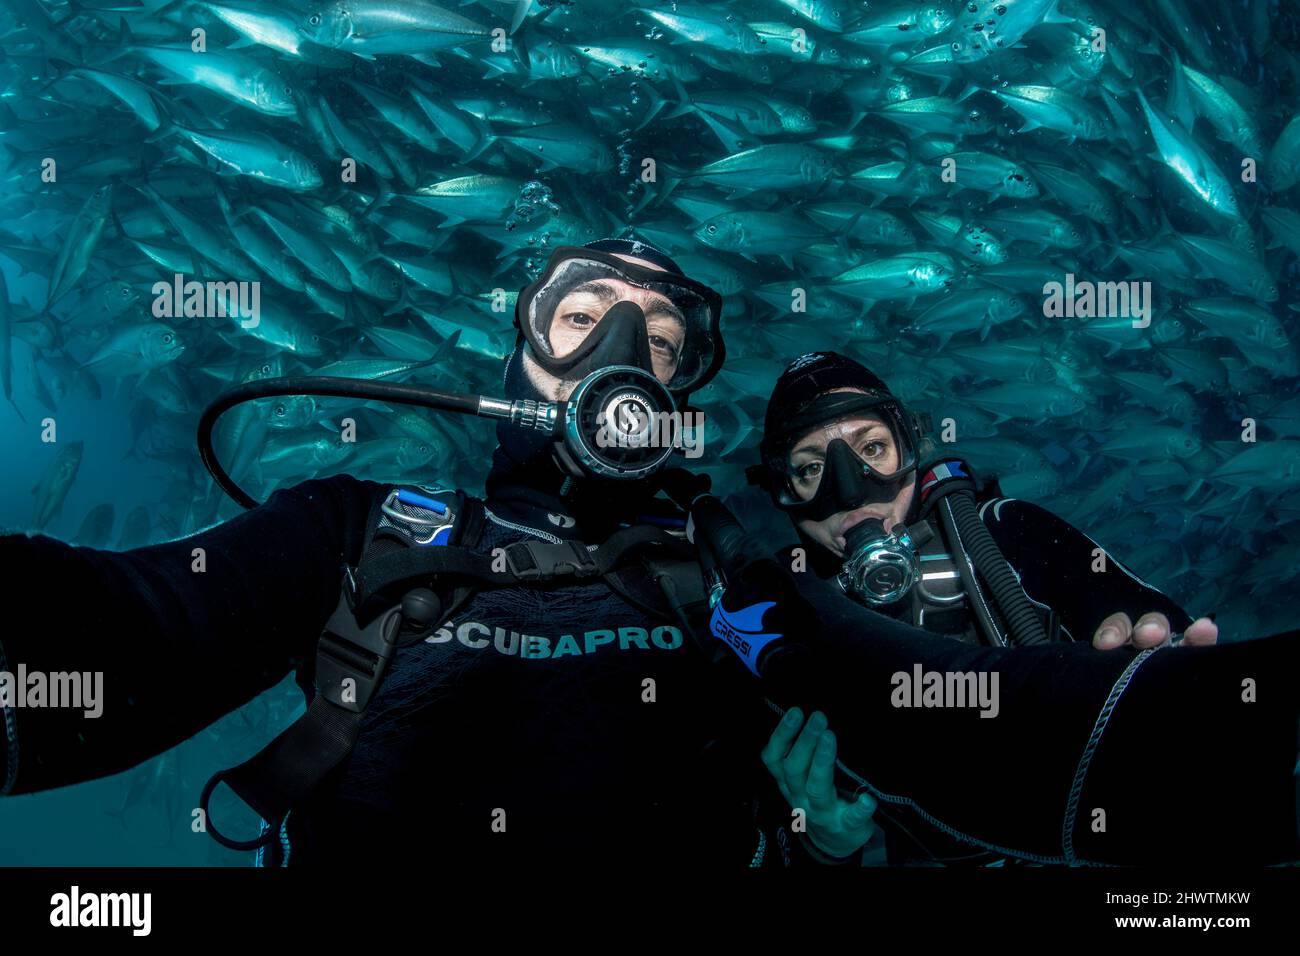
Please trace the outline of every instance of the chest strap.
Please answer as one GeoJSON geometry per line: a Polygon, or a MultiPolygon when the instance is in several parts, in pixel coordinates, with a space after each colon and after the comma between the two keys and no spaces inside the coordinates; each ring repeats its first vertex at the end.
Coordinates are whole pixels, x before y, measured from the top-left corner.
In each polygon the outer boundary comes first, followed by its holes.
{"type": "Polygon", "coordinates": [[[690,547],[669,533],[653,526],[640,525],[620,530],[592,552],[581,542],[569,541],[556,544],[523,539],[486,555],[465,547],[404,548],[362,563],[344,581],[360,617],[367,620],[410,589],[428,585],[435,578],[480,589],[527,585],[532,586],[603,577],[633,557],[633,553],[645,548],[671,549],[674,553],[690,547]]]}

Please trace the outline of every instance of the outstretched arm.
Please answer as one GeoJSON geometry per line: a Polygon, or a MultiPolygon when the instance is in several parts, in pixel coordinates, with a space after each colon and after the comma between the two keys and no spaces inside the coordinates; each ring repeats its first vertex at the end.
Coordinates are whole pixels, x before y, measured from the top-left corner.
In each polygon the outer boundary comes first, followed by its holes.
{"type": "Polygon", "coordinates": [[[1002,552],[1018,575],[1031,599],[1056,609],[1063,628],[1075,641],[1091,641],[1096,648],[1106,650],[1129,644],[1141,648],[1154,647],[1168,640],[1171,633],[1180,631],[1189,645],[1210,645],[1217,641],[1217,626],[1208,618],[1192,619],[1177,603],[1132,572],[1092,538],[1063,519],[1038,505],[1018,499],[998,498],[981,505],[980,514],[1002,552]]]}
{"type": "Polygon", "coordinates": [[[175,745],[277,683],[309,651],[337,601],[343,563],[358,560],[375,485],[346,476],[309,481],[276,493],[262,506],[188,538],[119,553],[76,547],[44,536],[0,535],[0,591],[7,605],[0,633],[0,671],[12,674],[101,673],[100,716],[86,717],[85,708],[11,707],[2,711],[4,748],[0,750],[0,793],[24,793],[83,781],[121,771],[175,745]]]}

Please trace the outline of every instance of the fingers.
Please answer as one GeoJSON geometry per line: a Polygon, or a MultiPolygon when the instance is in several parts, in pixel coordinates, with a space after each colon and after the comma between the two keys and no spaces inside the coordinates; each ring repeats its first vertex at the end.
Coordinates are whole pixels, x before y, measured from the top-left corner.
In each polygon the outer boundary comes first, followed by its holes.
{"type": "MultiPolygon", "coordinates": [[[[1130,642],[1139,649],[1151,648],[1164,643],[1169,639],[1171,628],[1167,617],[1159,612],[1150,612],[1139,618],[1135,626],[1124,612],[1117,612],[1104,619],[1093,638],[1093,646],[1103,651],[1122,646],[1130,642]]],[[[1203,629],[1197,633],[1203,633],[1203,629]]]]}
{"type": "Polygon", "coordinates": [[[1122,646],[1127,643],[1132,632],[1132,625],[1126,613],[1118,612],[1107,616],[1098,628],[1093,638],[1093,646],[1100,650],[1108,650],[1122,646]]]}
{"type": "Polygon", "coordinates": [[[1211,646],[1217,643],[1218,631],[1217,624],[1207,617],[1197,618],[1183,633],[1183,644],[1190,646],[1211,646]]]}
{"type": "Polygon", "coordinates": [[[872,818],[877,807],[877,802],[869,793],[862,793],[845,811],[841,820],[846,830],[860,830],[866,828],[871,824],[872,818]]]}
{"type": "Polygon", "coordinates": [[[829,814],[834,810],[837,800],[833,777],[836,749],[836,741],[833,732],[826,730],[819,735],[807,777],[806,790],[810,810],[818,814],[829,814]]]}
{"type": "Polygon", "coordinates": [[[1132,643],[1140,649],[1144,649],[1157,646],[1167,641],[1170,636],[1171,628],[1168,619],[1164,614],[1157,612],[1150,612],[1142,616],[1134,627],[1132,637],[1132,643]]]}
{"type": "Polygon", "coordinates": [[[811,714],[783,763],[783,768],[786,782],[795,796],[804,794],[815,749],[822,732],[827,728],[827,718],[819,710],[811,714]]]}
{"type": "Polygon", "coordinates": [[[794,802],[787,783],[784,768],[784,761],[796,736],[803,723],[803,713],[797,708],[790,708],[778,724],[761,754],[762,761],[775,780],[782,795],[789,802],[794,802]]]}
{"type": "Polygon", "coordinates": [[[762,753],[763,762],[770,772],[779,779],[783,776],[779,768],[803,722],[802,711],[796,707],[789,709],[778,723],[762,753]]]}

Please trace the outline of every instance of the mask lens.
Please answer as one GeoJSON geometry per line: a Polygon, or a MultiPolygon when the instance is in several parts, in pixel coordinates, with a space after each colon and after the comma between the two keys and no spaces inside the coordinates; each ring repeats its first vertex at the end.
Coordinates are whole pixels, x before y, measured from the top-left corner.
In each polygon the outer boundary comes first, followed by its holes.
{"type": "Polygon", "coordinates": [[[860,413],[827,423],[793,442],[780,464],[782,472],[782,503],[795,505],[812,501],[827,482],[844,485],[850,469],[881,484],[889,484],[916,466],[915,452],[891,409],[879,406],[870,416],[860,413]],[[832,444],[837,438],[850,454],[832,453],[832,444]]]}
{"type": "Polygon", "coordinates": [[[709,305],[699,293],[684,285],[647,278],[645,271],[634,267],[625,270],[600,260],[572,257],[557,264],[526,306],[526,334],[535,351],[544,357],[561,361],[577,352],[607,312],[619,300],[633,300],[645,313],[647,334],[656,374],[671,390],[690,389],[711,364],[714,352],[709,305]]]}

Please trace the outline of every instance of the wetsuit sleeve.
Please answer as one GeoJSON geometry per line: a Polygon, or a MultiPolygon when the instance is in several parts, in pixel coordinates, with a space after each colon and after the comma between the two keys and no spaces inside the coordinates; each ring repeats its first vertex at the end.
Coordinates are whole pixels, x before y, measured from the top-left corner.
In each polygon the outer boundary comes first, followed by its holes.
{"type": "Polygon", "coordinates": [[[0,793],[25,793],[88,780],[121,771],[170,748],[279,682],[309,651],[337,602],[343,563],[358,561],[370,508],[380,486],[339,475],[278,491],[263,505],[190,537],[119,553],[73,546],[45,536],[0,535],[0,590],[6,609],[0,633],[0,673],[101,673],[100,715],[87,717],[83,709],[22,706],[3,709],[5,748],[0,754],[0,793]]]}
{"type": "Polygon", "coordinates": [[[979,513],[1030,598],[1057,611],[1062,627],[1071,639],[1090,643],[1101,622],[1112,613],[1125,612],[1134,623],[1144,614],[1155,611],[1166,615],[1174,632],[1182,632],[1193,619],[1173,600],[1137,576],[1103,548],[1104,563],[1095,552],[1102,546],[1054,513],[1024,500],[1001,498],[983,504],[979,513]]]}
{"type": "Polygon", "coordinates": [[[821,709],[837,732],[843,788],[866,787],[886,810],[907,807],[952,837],[993,852],[1041,863],[1275,863],[1300,858],[1295,768],[1300,695],[1300,631],[1211,647],[1100,652],[1081,642],[1010,649],[975,647],[914,628],[850,602],[813,574],[791,574],[795,597],[763,575],[737,577],[738,605],[768,596],[760,627],[793,637],[766,645],[762,693],[783,708],[821,709]]]}

